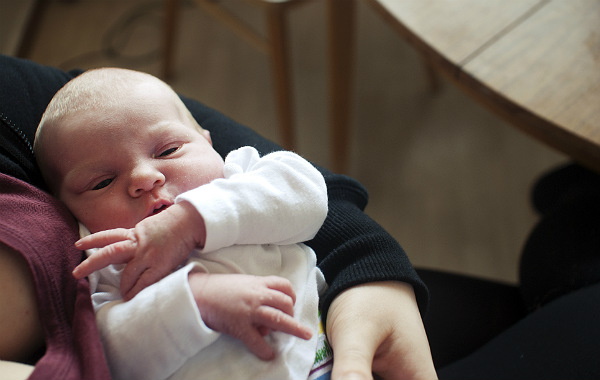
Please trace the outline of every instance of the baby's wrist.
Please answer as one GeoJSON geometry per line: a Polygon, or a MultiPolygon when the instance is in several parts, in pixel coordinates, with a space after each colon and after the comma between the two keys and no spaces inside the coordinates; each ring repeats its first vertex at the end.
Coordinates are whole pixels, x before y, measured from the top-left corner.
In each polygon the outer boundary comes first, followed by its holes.
{"type": "Polygon", "coordinates": [[[192,236],[195,247],[200,248],[204,247],[206,240],[206,229],[204,219],[202,216],[192,204],[186,201],[181,201],[170,207],[174,208],[175,216],[179,221],[178,226],[183,232],[184,237],[192,236]]]}

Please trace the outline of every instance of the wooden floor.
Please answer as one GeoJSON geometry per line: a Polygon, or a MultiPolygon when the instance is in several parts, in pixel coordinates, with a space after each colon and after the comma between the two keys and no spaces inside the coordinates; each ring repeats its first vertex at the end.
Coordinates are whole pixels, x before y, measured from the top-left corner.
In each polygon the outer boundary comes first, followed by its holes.
{"type": "MultiPolygon", "coordinates": [[[[413,50],[365,3],[358,1],[357,53],[354,102],[350,129],[352,144],[350,173],[368,188],[371,198],[367,212],[399,240],[416,266],[442,269],[510,282],[517,280],[518,256],[525,238],[536,220],[529,202],[529,189],[540,173],[567,159],[516,130],[464,95],[449,83],[443,82],[440,91],[434,94],[429,91],[422,62],[413,50]]],[[[157,54],[160,37],[160,1],[142,0],[94,0],[60,1],[50,1],[28,57],[35,61],[68,69],[76,67],[122,66],[159,74],[157,54]],[[107,45],[116,48],[118,55],[111,57],[107,55],[107,45]]],[[[170,84],[178,91],[206,103],[274,140],[278,139],[270,73],[267,58],[241,40],[228,29],[199,10],[186,4],[179,30],[175,76],[170,84]]],[[[298,152],[318,164],[329,166],[327,122],[326,31],[324,2],[316,0],[294,8],[289,15],[291,41],[289,46],[293,64],[295,121],[299,138],[298,152]]],[[[258,11],[240,0],[226,0],[226,4],[256,26],[261,27],[262,17],[258,11]]]]}

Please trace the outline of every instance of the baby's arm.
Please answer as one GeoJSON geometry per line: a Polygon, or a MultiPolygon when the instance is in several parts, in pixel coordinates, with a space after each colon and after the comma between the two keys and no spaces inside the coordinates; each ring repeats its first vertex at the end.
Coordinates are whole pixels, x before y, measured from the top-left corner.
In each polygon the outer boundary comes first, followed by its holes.
{"type": "Polygon", "coordinates": [[[311,337],[311,332],[292,318],[295,295],[288,281],[278,277],[260,277],[238,274],[208,274],[198,271],[198,264],[189,264],[142,291],[131,301],[123,302],[119,290],[119,274],[113,267],[105,268],[91,275],[92,300],[96,311],[96,318],[112,374],[115,379],[128,379],[167,378],[186,361],[218,339],[222,332],[240,340],[255,354],[262,359],[272,358],[272,350],[263,337],[272,329],[307,339],[311,337]]]}
{"type": "Polygon", "coordinates": [[[225,178],[215,180],[208,185],[197,188],[180,195],[176,201],[186,201],[194,205],[204,219],[207,233],[204,251],[206,252],[237,244],[275,244],[282,245],[303,242],[313,238],[321,226],[327,214],[327,190],[323,177],[315,167],[297,154],[286,151],[279,151],[260,157],[254,148],[244,147],[230,153],[225,160],[225,178]]]}
{"type": "Polygon", "coordinates": [[[90,276],[90,284],[97,323],[111,371],[112,378],[128,380],[133,379],[165,379],[201,350],[207,347],[219,338],[220,334],[206,326],[203,322],[188,283],[188,275],[194,266],[190,264],[176,271],[140,292],[135,298],[127,302],[123,302],[119,289],[119,274],[113,266],[97,271],[90,276]]]}
{"type": "Polygon", "coordinates": [[[210,274],[199,272],[190,272],[189,277],[190,286],[204,323],[210,328],[216,331],[227,334],[242,341],[250,351],[263,360],[271,360],[275,354],[271,347],[263,338],[271,331],[278,331],[296,336],[302,339],[310,339],[312,335],[311,330],[293,318],[293,309],[295,301],[295,294],[289,281],[283,278],[275,276],[262,277],[242,274],[210,274]]]}

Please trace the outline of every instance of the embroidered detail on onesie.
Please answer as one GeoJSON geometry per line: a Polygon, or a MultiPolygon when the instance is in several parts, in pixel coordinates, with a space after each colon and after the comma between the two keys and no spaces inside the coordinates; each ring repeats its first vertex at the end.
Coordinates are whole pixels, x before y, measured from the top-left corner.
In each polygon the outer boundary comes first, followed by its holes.
{"type": "Polygon", "coordinates": [[[328,380],[330,379],[333,362],[333,351],[327,340],[322,321],[320,311],[319,312],[319,323],[318,340],[315,361],[307,379],[310,380],[328,380]]]}

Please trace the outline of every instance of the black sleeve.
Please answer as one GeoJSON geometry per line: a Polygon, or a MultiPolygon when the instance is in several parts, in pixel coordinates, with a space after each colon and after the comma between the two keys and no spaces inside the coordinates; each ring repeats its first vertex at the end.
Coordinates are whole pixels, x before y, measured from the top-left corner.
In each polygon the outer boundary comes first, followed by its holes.
{"type": "Polygon", "coordinates": [[[33,142],[38,123],[47,105],[53,96],[72,76],[60,70],[40,65],[26,60],[0,55],[0,171],[39,187],[43,187],[41,176],[37,168],[33,154],[33,142]]]}
{"type": "Polygon", "coordinates": [[[343,290],[358,284],[380,281],[401,281],[411,284],[414,289],[422,317],[426,311],[429,297],[428,290],[415,271],[402,247],[390,234],[363,212],[368,200],[366,191],[362,185],[352,178],[324,171],[325,179],[328,187],[329,205],[328,215],[324,224],[314,239],[308,243],[317,253],[319,266],[323,272],[329,285],[329,290],[321,301],[322,312],[326,314],[333,299],[343,290]]]}

